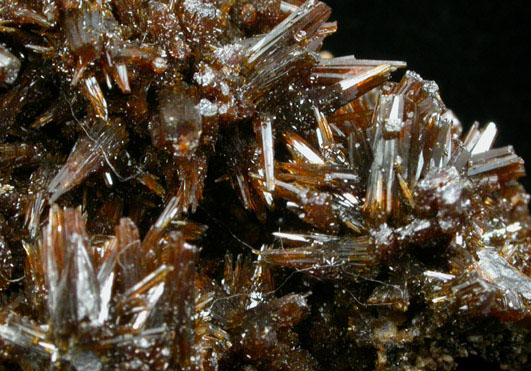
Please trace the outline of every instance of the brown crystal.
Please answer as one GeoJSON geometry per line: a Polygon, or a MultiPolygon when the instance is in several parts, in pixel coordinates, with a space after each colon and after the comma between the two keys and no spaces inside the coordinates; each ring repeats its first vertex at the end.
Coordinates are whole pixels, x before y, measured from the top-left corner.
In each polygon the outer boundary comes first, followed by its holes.
{"type": "Polygon", "coordinates": [[[531,219],[528,208],[529,196],[517,181],[525,174],[523,161],[510,146],[496,148],[497,125],[474,123],[467,131],[442,101],[437,85],[410,71],[390,82],[391,73],[406,66],[402,61],[364,60],[349,56],[328,59],[320,52],[325,38],[337,31],[338,24],[328,21],[332,10],[320,0],[274,0],[5,0],[0,7],[0,344],[0,368],[100,370],[114,369],[251,370],[376,369],[451,369],[472,354],[509,369],[524,369],[531,352],[531,219]]]}

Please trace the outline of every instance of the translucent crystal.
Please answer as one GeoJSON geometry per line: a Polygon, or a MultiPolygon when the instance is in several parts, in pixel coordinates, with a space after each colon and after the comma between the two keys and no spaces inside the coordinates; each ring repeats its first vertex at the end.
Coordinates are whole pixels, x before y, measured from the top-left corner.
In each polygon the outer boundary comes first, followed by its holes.
{"type": "Polygon", "coordinates": [[[70,154],[66,162],[55,177],[48,186],[48,191],[52,194],[50,202],[53,202],[66,192],[81,183],[85,177],[98,170],[106,164],[112,166],[112,162],[114,157],[127,139],[127,135],[122,124],[118,121],[110,123],[103,121],[99,121],[92,127],[87,130],[85,135],[77,141],[70,154]]]}
{"type": "Polygon", "coordinates": [[[10,84],[14,83],[18,75],[21,65],[20,61],[11,53],[7,49],[0,45],[0,82],[10,84]]]}
{"type": "Polygon", "coordinates": [[[496,148],[498,125],[474,123],[468,130],[442,100],[437,84],[407,70],[399,82],[387,81],[406,62],[331,55],[321,49],[326,38],[339,30],[328,6],[318,0],[93,0],[2,0],[0,7],[0,328],[0,369],[185,370],[454,369],[469,355],[507,369],[525,369],[531,354],[529,325],[531,317],[531,220],[528,195],[518,181],[525,173],[524,163],[511,146],[496,148]]]}
{"type": "Polygon", "coordinates": [[[158,122],[153,124],[152,133],[153,141],[158,144],[169,147],[170,151],[178,156],[187,155],[195,150],[198,144],[202,131],[201,116],[192,99],[183,88],[172,91],[163,91],[160,96],[160,117],[158,122]]]}

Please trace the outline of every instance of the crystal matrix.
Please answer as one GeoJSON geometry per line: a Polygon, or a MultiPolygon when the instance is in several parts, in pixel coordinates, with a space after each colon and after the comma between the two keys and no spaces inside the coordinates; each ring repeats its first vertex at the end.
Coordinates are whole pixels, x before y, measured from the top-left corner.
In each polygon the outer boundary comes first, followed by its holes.
{"type": "Polygon", "coordinates": [[[529,197],[517,182],[524,174],[523,161],[511,147],[495,148],[496,124],[473,125],[467,132],[441,99],[437,85],[408,70],[398,82],[388,81],[391,74],[406,65],[399,61],[360,60],[352,56],[326,58],[319,53],[324,39],[336,31],[338,25],[328,20],[332,10],[321,1],[235,0],[45,0],[4,0],[0,9],[0,359],[5,368],[98,370],[117,369],[293,369],[452,369],[468,357],[482,358],[505,368],[524,368],[531,353],[531,274],[529,197]]]}

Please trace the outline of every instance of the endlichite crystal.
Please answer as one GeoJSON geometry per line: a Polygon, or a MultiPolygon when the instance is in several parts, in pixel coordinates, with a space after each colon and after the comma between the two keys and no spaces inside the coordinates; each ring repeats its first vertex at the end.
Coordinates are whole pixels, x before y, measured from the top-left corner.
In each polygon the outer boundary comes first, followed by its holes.
{"type": "Polygon", "coordinates": [[[0,82],[10,84],[12,84],[16,79],[21,66],[21,63],[18,58],[17,58],[4,47],[0,43],[0,82]]]}
{"type": "Polygon", "coordinates": [[[408,70],[398,82],[388,82],[391,73],[406,66],[402,61],[361,60],[351,56],[326,59],[320,52],[324,39],[337,30],[336,22],[327,22],[332,9],[318,0],[204,0],[158,1],[118,0],[35,1],[5,0],[0,11],[0,361],[5,368],[98,370],[109,369],[286,369],[453,369],[473,355],[508,369],[526,368],[531,351],[531,219],[528,208],[529,197],[517,180],[525,174],[524,164],[511,147],[495,148],[496,124],[474,125],[467,131],[442,101],[437,85],[408,70]]]}

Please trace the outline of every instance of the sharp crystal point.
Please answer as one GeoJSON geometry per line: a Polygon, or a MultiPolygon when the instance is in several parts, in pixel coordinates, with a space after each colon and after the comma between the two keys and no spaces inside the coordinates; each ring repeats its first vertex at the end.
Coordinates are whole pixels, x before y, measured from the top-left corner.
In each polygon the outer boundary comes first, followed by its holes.
{"type": "Polygon", "coordinates": [[[407,67],[403,61],[358,59],[352,55],[335,57],[324,49],[326,38],[340,29],[326,3],[315,0],[89,0],[0,1],[0,181],[0,369],[129,370],[183,370],[456,369],[468,356],[504,369],[525,369],[530,358],[531,288],[531,219],[528,206],[530,198],[518,181],[525,173],[524,162],[511,146],[496,148],[498,126],[462,123],[444,103],[436,83],[408,70],[398,82],[388,78],[398,69],[407,67]]]}
{"type": "Polygon", "coordinates": [[[262,153],[264,166],[264,170],[266,181],[266,189],[270,192],[274,191],[275,182],[274,177],[274,145],[272,125],[272,119],[268,117],[264,117],[264,118],[260,120],[260,134],[262,142],[262,153]]]}
{"type": "Polygon", "coordinates": [[[330,15],[331,11],[324,3],[314,0],[308,0],[295,10],[283,21],[251,48],[248,53],[247,62],[250,65],[254,65],[258,59],[262,57],[265,53],[269,53],[278,43],[296,34],[302,30],[309,36],[316,32],[318,28],[330,15]]]}
{"type": "Polygon", "coordinates": [[[93,108],[95,116],[103,121],[107,121],[108,117],[107,107],[107,103],[104,96],[102,91],[95,77],[92,76],[83,80],[83,91],[93,108]]]}
{"type": "Polygon", "coordinates": [[[77,141],[70,154],[67,161],[49,184],[48,189],[52,194],[50,199],[50,203],[54,202],[63,194],[82,182],[85,177],[98,170],[105,165],[111,165],[117,152],[123,145],[127,137],[123,126],[119,121],[109,122],[100,122],[95,123],[93,127],[86,129],[86,133],[77,141]]]}

